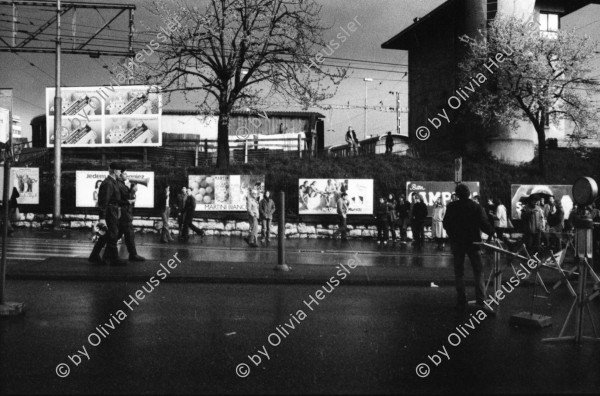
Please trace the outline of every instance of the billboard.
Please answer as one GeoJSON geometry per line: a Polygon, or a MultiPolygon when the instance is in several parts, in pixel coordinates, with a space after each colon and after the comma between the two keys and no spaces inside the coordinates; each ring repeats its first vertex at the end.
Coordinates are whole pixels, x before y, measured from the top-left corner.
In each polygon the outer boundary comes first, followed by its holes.
{"type": "MultiPolygon", "coordinates": [[[[108,176],[108,171],[97,171],[76,171],[76,207],[98,207],[98,193],[101,182],[108,176]]],[[[141,172],[128,170],[127,173],[130,180],[137,180],[150,179],[147,187],[143,185],[139,184],[137,193],[135,207],[138,208],[154,208],[154,172],[141,172]]]]}
{"type": "Polygon", "coordinates": [[[0,107],[0,143],[5,143],[8,141],[10,128],[10,111],[7,109],[0,107]]]}
{"type": "Polygon", "coordinates": [[[369,215],[373,214],[373,179],[299,179],[299,214],[337,214],[337,201],[343,192],[348,193],[348,214],[354,214],[369,215]]]}
{"type": "MultiPolygon", "coordinates": [[[[162,107],[162,99],[159,86],[138,86],[84,87],[66,87],[61,89],[62,104],[61,133],[61,145],[67,147],[85,147],[158,146],[162,145],[162,127],[161,123],[162,107]]],[[[46,104],[47,146],[51,148],[54,144],[54,102],[55,88],[46,88],[46,104]]]]}
{"type": "Polygon", "coordinates": [[[542,196],[553,195],[557,201],[561,201],[564,213],[564,218],[568,218],[574,205],[574,202],[572,194],[572,185],[511,185],[511,218],[518,221],[521,217],[521,211],[524,205],[523,199],[534,193],[537,194],[542,194],[542,196]]]}
{"type": "MultiPolygon", "coordinates": [[[[9,200],[12,194],[13,188],[16,188],[20,196],[17,200],[18,204],[39,204],[39,168],[26,168],[16,167],[10,169],[9,194],[8,193],[9,200]]],[[[0,201],[1,203],[3,198],[4,176],[4,171],[0,168],[0,201]]]]}
{"type": "MultiPolygon", "coordinates": [[[[415,192],[419,194],[423,198],[423,202],[427,205],[428,211],[428,216],[431,217],[433,213],[433,207],[435,202],[438,198],[442,198],[443,205],[447,205],[450,202],[452,193],[455,191],[456,183],[451,181],[446,182],[430,181],[408,181],[406,187],[406,197],[412,201],[410,197],[415,192]]],[[[479,194],[480,189],[479,182],[465,182],[461,183],[468,186],[471,192],[471,196],[479,194]]]]}
{"type": "Polygon", "coordinates": [[[247,205],[246,201],[250,191],[254,189],[259,193],[258,198],[262,199],[265,188],[264,175],[189,175],[189,182],[188,187],[192,189],[192,194],[196,199],[196,211],[247,211],[247,205]]]}

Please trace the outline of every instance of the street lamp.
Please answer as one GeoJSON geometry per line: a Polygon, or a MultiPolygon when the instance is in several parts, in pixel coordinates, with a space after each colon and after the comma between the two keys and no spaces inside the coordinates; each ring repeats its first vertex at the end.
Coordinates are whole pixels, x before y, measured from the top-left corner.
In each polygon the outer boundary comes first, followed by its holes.
{"type": "Polygon", "coordinates": [[[396,126],[397,134],[400,134],[400,92],[396,91],[389,91],[390,94],[395,95],[395,100],[396,120],[396,126]]]}
{"type": "Polygon", "coordinates": [[[368,138],[367,137],[367,82],[371,82],[374,80],[371,78],[364,78],[365,86],[365,107],[364,120],[364,139],[368,138]]]}

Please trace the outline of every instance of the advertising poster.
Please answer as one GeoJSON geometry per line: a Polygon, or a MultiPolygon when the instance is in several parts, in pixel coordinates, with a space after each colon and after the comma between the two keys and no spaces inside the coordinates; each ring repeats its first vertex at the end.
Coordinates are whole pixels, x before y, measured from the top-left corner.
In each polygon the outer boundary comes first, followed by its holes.
{"type": "MultiPolygon", "coordinates": [[[[100,185],[104,179],[108,176],[108,171],[99,170],[97,171],[76,171],[76,207],[98,207],[98,193],[100,185]]],[[[149,172],[127,171],[130,181],[140,181],[137,188],[135,208],[154,208],[154,172],[149,172]]]]}
{"type": "MultiPolygon", "coordinates": [[[[412,201],[412,194],[416,192],[423,198],[423,202],[427,205],[428,211],[428,216],[431,217],[433,213],[433,207],[435,202],[438,198],[442,198],[442,203],[446,206],[451,200],[451,196],[456,187],[456,183],[452,181],[443,182],[433,181],[407,181],[406,194],[407,200],[412,201]]],[[[461,184],[466,184],[469,188],[471,192],[471,197],[474,195],[479,195],[480,188],[479,186],[479,182],[464,182],[461,184]]]]}
{"type": "Polygon", "coordinates": [[[192,193],[196,199],[196,211],[247,211],[247,198],[252,190],[256,190],[258,194],[257,197],[262,200],[265,188],[264,175],[189,175],[189,183],[188,187],[192,189],[192,193]]]}
{"type": "MultiPolygon", "coordinates": [[[[106,147],[125,146],[160,146],[162,142],[162,130],[161,125],[162,103],[160,89],[155,86],[139,86],[81,87],[66,87],[61,89],[62,103],[62,111],[61,144],[67,147],[91,147],[102,146],[106,147]]],[[[47,146],[52,147],[54,143],[54,117],[55,113],[54,104],[55,88],[46,88],[47,146]]]]}
{"type": "MultiPolygon", "coordinates": [[[[9,199],[12,194],[13,188],[16,188],[19,195],[17,199],[18,204],[39,204],[39,168],[26,168],[16,167],[10,169],[9,199]]],[[[4,172],[0,170],[0,203],[3,197],[4,176],[4,172]]]]}
{"type": "Polygon", "coordinates": [[[541,197],[547,202],[548,196],[553,195],[556,201],[560,201],[562,205],[565,217],[568,218],[574,205],[574,201],[572,195],[572,185],[511,185],[511,218],[518,221],[521,217],[521,211],[525,203],[525,199],[531,195],[536,194],[541,197]]]}
{"type": "Polygon", "coordinates": [[[299,179],[299,214],[326,214],[337,215],[337,201],[343,192],[348,193],[348,214],[354,214],[369,215],[373,214],[373,179],[299,179]]]}
{"type": "Polygon", "coordinates": [[[7,109],[0,107],[0,141],[1,143],[5,143],[8,141],[10,124],[10,111],[7,109]]]}

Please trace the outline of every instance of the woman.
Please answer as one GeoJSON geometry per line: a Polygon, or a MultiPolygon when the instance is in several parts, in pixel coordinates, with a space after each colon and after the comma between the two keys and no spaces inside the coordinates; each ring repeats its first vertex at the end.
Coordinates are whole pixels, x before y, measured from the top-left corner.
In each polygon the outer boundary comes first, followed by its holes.
{"type": "Polygon", "coordinates": [[[12,193],[10,198],[8,202],[9,213],[8,220],[8,235],[11,235],[14,231],[13,227],[11,223],[14,221],[18,221],[19,212],[18,211],[18,202],[17,200],[20,196],[19,192],[16,187],[13,187],[12,193]]]}
{"type": "Polygon", "coordinates": [[[167,185],[159,199],[159,208],[162,221],[161,235],[160,242],[163,243],[167,243],[173,241],[169,228],[170,208],[170,187],[167,185]]]}
{"type": "Polygon", "coordinates": [[[496,207],[495,211],[494,222],[493,224],[496,230],[496,236],[501,239],[502,239],[505,231],[508,227],[508,223],[506,207],[502,203],[501,198],[495,198],[493,202],[494,206],[496,207]]]}
{"type": "Polygon", "coordinates": [[[443,220],[445,215],[446,209],[442,202],[442,198],[438,198],[434,205],[432,218],[432,222],[433,236],[437,242],[438,246],[437,247],[438,250],[442,250],[445,248],[444,239],[447,237],[443,226],[443,220]]]}
{"type": "MultiPolygon", "coordinates": [[[[392,238],[392,243],[396,243],[396,234],[395,230],[396,220],[397,219],[396,214],[396,207],[397,203],[393,194],[391,192],[388,196],[387,204],[388,206],[388,215],[387,219],[391,234],[392,238]]],[[[387,234],[385,239],[389,239],[387,234]]]]}

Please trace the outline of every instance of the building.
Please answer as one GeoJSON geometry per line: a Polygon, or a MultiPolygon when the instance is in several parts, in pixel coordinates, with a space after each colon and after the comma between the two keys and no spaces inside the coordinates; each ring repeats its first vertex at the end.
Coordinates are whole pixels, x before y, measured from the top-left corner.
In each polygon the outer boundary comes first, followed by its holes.
{"type": "MultiPolygon", "coordinates": [[[[405,50],[409,52],[409,130],[412,137],[418,127],[427,123],[428,118],[435,116],[458,87],[458,64],[464,55],[465,45],[458,38],[464,35],[477,37],[479,29],[485,30],[487,23],[495,18],[497,14],[514,15],[524,19],[535,18],[544,34],[551,34],[559,29],[561,18],[591,4],[600,4],[600,1],[564,0],[448,0],[423,17],[414,19],[414,23],[383,44],[382,48],[388,49],[405,50]]],[[[522,122],[517,130],[483,130],[481,126],[476,125],[444,123],[432,135],[446,143],[449,141],[459,147],[474,150],[486,149],[501,160],[517,163],[534,159],[537,136],[531,124],[522,122]]],[[[565,143],[572,127],[564,121],[557,128],[548,122],[546,126],[546,138],[557,138],[559,145],[565,143]]]]}
{"type": "MultiPolygon", "coordinates": [[[[315,143],[313,147],[322,151],[324,147],[324,115],[314,112],[268,111],[264,112],[238,111],[232,113],[229,126],[230,141],[235,142],[241,138],[252,138],[269,140],[269,144],[264,148],[285,146],[288,138],[298,140],[298,134],[304,141],[306,132],[310,129],[315,135],[315,143]]],[[[162,129],[163,145],[176,146],[178,142],[188,141],[193,142],[211,141],[216,143],[218,132],[218,115],[205,114],[192,110],[174,110],[164,109],[162,113],[162,129]]],[[[46,147],[46,115],[41,115],[34,118],[31,122],[33,147],[46,147]]],[[[293,144],[293,149],[297,149],[297,144],[293,144]]]]}

